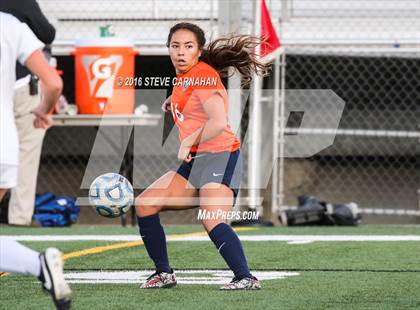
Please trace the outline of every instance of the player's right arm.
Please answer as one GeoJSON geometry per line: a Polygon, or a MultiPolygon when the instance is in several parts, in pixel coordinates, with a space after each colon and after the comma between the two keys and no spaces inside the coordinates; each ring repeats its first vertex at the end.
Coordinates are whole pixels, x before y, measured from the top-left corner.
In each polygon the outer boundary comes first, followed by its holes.
{"type": "Polygon", "coordinates": [[[170,112],[171,110],[170,105],[171,107],[171,96],[169,96],[163,103],[161,108],[163,112],[170,112]]]}
{"type": "Polygon", "coordinates": [[[17,32],[16,41],[17,51],[16,55],[19,62],[27,67],[33,74],[37,75],[41,82],[43,90],[43,98],[41,103],[32,111],[36,116],[34,123],[35,128],[41,128],[48,129],[52,124],[52,119],[49,113],[59,98],[63,86],[61,79],[55,69],[49,65],[45,57],[41,51],[44,45],[39,41],[35,35],[25,23],[21,23],[15,18],[14,19],[15,27],[19,28],[17,32]]]}
{"type": "Polygon", "coordinates": [[[62,91],[63,83],[55,68],[50,66],[47,61],[41,50],[37,50],[30,55],[25,63],[25,66],[40,79],[43,91],[43,101],[32,111],[37,117],[34,122],[34,126],[37,128],[41,128],[48,129],[52,124],[52,120],[49,114],[58,100],[62,91]]]}

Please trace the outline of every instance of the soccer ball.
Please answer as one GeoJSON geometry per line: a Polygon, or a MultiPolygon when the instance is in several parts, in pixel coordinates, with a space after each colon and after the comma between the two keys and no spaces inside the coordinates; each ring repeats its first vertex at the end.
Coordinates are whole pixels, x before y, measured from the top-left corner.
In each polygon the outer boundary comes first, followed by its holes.
{"type": "Polygon", "coordinates": [[[98,176],[92,183],[89,192],[89,201],[96,211],[96,212],[102,216],[112,218],[119,217],[128,211],[134,202],[134,196],[133,187],[127,179],[119,174],[115,173],[108,173],[98,176]]]}

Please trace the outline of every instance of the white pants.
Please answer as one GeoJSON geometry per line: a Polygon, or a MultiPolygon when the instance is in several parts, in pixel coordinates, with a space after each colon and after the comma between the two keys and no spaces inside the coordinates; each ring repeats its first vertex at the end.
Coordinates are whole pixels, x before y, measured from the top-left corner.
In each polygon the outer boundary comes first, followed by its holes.
{"type": "Polygon", "coordinates": [[[13,165],[9,165],[0,163],[0,189],[7,189],[15,187],[17,183],[18,167],[19,166],[13,165]]]}
{"type": "Polygon", "coordinates": [[[45,133],[45,129],[35,129],[33,126],[34,115],[29,112],[40,104],[40,95],[31,96],[29,93],[29,85],[25,85],[15,90],[15,119],[19,140],[19,162],[17,184],[11,191],[11,196],[9,204],[8,219],[9,224],[22,225],[30,225],[34,209],[34,204],[38,171],[43,140],[45,133]]]}
{"type": "Polygon", "coordinates": [[[31,249],[24,246],[13,240],[7,239],[9,238],[0,237],[0,271],[5,272],[15,272],[25,274],[30,274],[36,277],[38,277],[40,274],[41,265],[40,264],[39,253],[31,249]]]}

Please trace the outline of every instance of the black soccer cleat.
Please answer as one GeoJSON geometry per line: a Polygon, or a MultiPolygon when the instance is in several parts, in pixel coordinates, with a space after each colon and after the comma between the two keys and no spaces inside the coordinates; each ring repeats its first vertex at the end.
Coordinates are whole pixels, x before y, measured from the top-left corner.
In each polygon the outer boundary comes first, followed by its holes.
{"type": "Polygon", "coordinates": [[[66,282],[64,278],[63,269],[63,264],[62,253],[58,249],[54,248],[49,248],[44,252],[40,253],[41,272],[39,278],[42,284],[43,289],[50,294],[54,302],[56,309],[61,310],[65,310],[70,309],[71,305],[71,290],[69,286],[66,282]]]}

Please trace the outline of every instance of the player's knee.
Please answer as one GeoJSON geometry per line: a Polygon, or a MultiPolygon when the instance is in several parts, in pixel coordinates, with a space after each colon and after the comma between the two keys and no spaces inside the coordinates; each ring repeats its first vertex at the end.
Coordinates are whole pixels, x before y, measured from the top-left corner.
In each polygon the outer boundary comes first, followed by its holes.
{"type": "Polygon", "coordinates": [[[136,197],[134,205],[135,207],[137,216],[146,216],[150,215],[155,214],[161,211],[162,207],[154,203],[153,203],[152,199],[148,199],[147,196],[144,196],[140,195],[136,197]]]}

